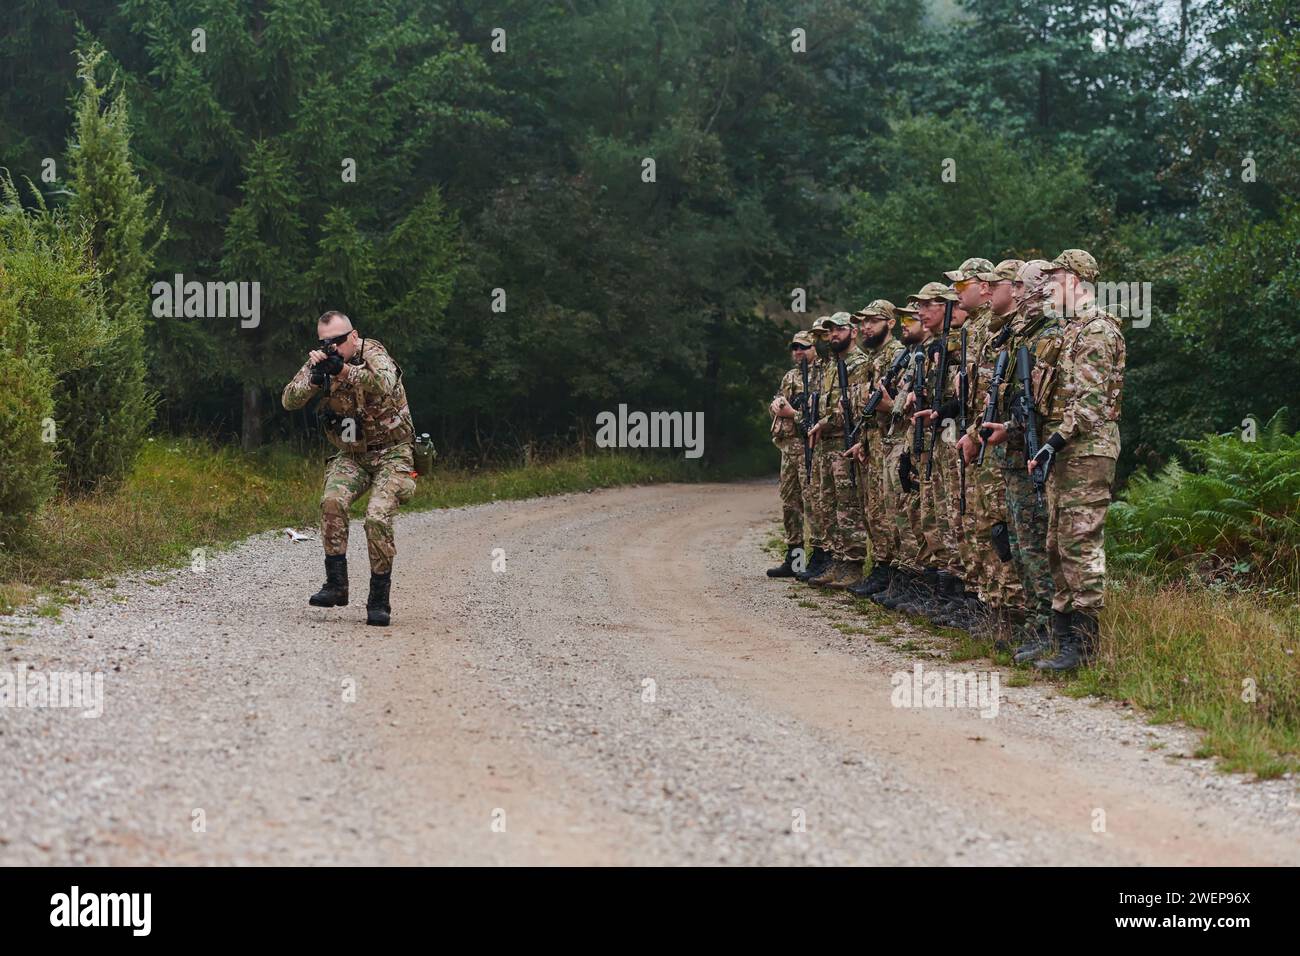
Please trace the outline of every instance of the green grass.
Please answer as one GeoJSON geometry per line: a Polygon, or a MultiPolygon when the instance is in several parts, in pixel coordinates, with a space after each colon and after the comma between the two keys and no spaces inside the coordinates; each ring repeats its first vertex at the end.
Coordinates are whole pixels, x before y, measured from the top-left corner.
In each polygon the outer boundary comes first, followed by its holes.
{"type": "MultiPolygon", "coordinates": [[[[253,533],[286,527],[317,527],[325,453],[304,456],[279,446],[254,455],[199,440],[157,438],[147,442],[130,477],[116,490],[86,497],[57,499],[48,504],[12,549],[0,551],[0,613],[45,595],[54,598],[67,592],[70,580],[102,578],[112,587],[111,575],[154,566],[175,567],[189,565],[194,548],[221,549],[253,533]]],[[[710,480],[728,476],[682,459],[622,453],[573,456],[516,467],[454,470],[439,468],[418,480],[416,493],[402,510],[418,511],[654,482],[710,480]]],[[[46,601],[40,613],[56,616],[59,602],[46,601]]],[[[364,499],[352,508],[355,515],[364,508],[364,499]]]]}

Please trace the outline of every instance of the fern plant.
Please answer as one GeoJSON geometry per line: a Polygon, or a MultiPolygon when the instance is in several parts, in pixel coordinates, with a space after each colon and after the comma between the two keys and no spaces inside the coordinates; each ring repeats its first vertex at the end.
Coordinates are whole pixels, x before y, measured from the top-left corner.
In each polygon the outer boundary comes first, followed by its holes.
{"type": "Polygon", "coordinates": [[[1243,577],[1292,588],[1300,584],[1300,435],[1287,433],[1285,408],[1280,410],[1248,442],[1237,431],[1181,442],[1191,460],[1190,468],[1172,461],[1158,475],[1135,474],[1121,500],[1114,502],[1107,519],[1107,557],[1118,567],[1166,576],[1172,571],[1188,569],[1214,578],[1243,577]]]}

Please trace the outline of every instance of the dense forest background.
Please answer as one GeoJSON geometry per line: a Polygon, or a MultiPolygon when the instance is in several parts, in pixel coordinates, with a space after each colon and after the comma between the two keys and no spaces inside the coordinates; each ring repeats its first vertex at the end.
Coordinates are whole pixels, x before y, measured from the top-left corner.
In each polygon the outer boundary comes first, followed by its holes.
{"type": "MultiPolygon", "coordinates": [[[[1108,280],[1153,283],[1155,308],[1148,328],[1129,327],[1122,474],[1178,454],[1178,441],[1268,418],[1295,396],[1300,374],[1300,32],[1294,0],[1129,2],[686,0],[7,0],[0,46],[0,163],[18,186],[4,197],[10,277],[21,272],[16,250],[41,244],[42,227],[15,225],[16,210],[85,226],[103,281],[101,322],[81,360],[55,365],[54,417],[71,430],[77,403],[132,422],[103,447],[129,450],[147,427],[221,435],[248,448],[312,434],[309,415],[283,413],[277,395],[315,339],[314,317],[327,307],[344,309],[363,333],[383,340],[401,361],[417,425],[445,452],[487,459],[514,454],[525,443],[571,445],[591,432],[596,412],[617,406],[705,411],[709,457],[737,456],[766,444],[766,405],[784,368],[786,332],[823,312],[903,297],[967,257],[1048,256],[1073,245],[1094,251],[1108,280]],[[157,319],[149,312],[148,286],[181,272],[187,280],[260,281],[262,317],[256,330],[231,319],[157,319]],[[791,311],[793,290],[807,290],[806,315],[791,311]],[[355,183],[340,175],[344,159],[355,159],[355,183]],[[956,182],[942,178],[945,159],[955,160],[956,182]],[[493,312],[494,290],[504,290],[506,311],[493,312]],[[58,178],[40,177],[52,157],[58,178]]],[[[121,470],[107,451],[72,483],[92,484],[121,470]]]]}

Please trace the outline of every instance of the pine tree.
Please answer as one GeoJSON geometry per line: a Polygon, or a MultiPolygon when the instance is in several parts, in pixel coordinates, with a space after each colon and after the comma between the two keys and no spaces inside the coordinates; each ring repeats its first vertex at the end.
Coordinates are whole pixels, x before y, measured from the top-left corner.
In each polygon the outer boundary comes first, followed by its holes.
{"type": "Polygon", "coordinates": [[[94,354],[95,363],[62,379],[56,397],[64,487],[79,492],[119,480],[127,474],[152,420],[154,399],[146,382],[145,323],[148,312],[148,281],[156,240],[150,241],[158,216],[150,211],[151,189],[142,186],[131,159],[129,118],[125,95],[120,91],[105,105],[110,89],[97,83],[96,71],[104,55],[95,45],[78,54],[81,90],[75,106],[76,125],[69,149],[70,188],[74,194],[68,208],[90,228],[91,249],[103,281],[105,306],[113,338],[94,354]]]}

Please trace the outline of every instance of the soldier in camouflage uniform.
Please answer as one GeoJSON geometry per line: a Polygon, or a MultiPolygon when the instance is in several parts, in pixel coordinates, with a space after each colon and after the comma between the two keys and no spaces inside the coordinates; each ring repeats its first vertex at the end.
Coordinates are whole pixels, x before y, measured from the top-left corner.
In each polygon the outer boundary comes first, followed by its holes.
{"type": "Polygon", "coordinates": [[[921,514],[921,496],[915,484],[909,489],[904,486],[902,471],[915,472],[910,463],[911,436],[910,417],[904,414],[905,396],[910,393],[917,354],[923,355],[928,335],[914,305],[897,308],[902,328],[902,348],[907,357],[894,394],[883,393],[877,412],[878,425],[884,456],[883,494],[886,508],[890,509],[897,548],[893,571],[885,588],[871,595],[873,601],[891,609],[914,595],[923,580],[921,514]]]}
{"type": "Polygon", "coordinates": [[[1025,616],[1023,591],[1012,559],[1015,543],[1006,514],[1004,477],[999,456],[1005,452],[1000,446],[993,449],[991,462],[985,467],[973,467],[979,451],[979,431],[998,355],[1009,336],[1014,307],[1013,282],[1023,262],[1019,260],[1004,260],[989,272],[980,272],[957,284],[959,295],[978,299],[978,306],[966,324],[968,365],[967,430],[959,442],[959,450],[966,460],[968,500],[966,534],[970,543],[970,572],[989,611],[984,621],[998,650],[1009,650],[1015,629],[1023,625],[1025,616]]]}
{"type": "MultiPolygon", "coordinates": [[[[832,475],[827,458],[828,446],[813,444],[812,477],[808,484],[805,508],[813,550],[808,559],[805,569],[795,575],[800,581],[808,582],[824,573],[831,565],[830,539],[834,522],[833,505],[834,499],[832,475]]],[[[829,332],[827,328],[830,316],[820,316],[812,325],[810,332],[817,347],[817,359],[811,363],[809,380],[813,395],[805,399],[820,419],[826,396],[822,392],[822,384],[827,362],[829,332]]]]}
{"type": "Polygon", "coordinates": [[[1047,515],[1045,501],[1040,503],[1026,465],[1024,422],[1012,417],[1013,399],[1021,392],[1015,376],[1015,354],[1021,346],[1027,349],[1034,367],[1040,370],[1054,366],[1059,349],[1060,327],[1056,319],[1043,313],[1043,270],[1050,265],[1046,260],[1030,260],[1019,270],[1013,289],[1017,309],[1005,347],[1009,361],[996,419],[989,427],[990,456],[1000,455],[1013,563],[1024,595],[1025,617],[1015,655],[1016,663],[1031,662],[1051,646],[1052,604],[1055,588],[1047,552],[1047,515]]]}
{"type": "Polygon", "coordinates": [[[871,360],[854,344],[855,332],[848,312],[838,312],[829,319],[831,353],[823,376],[821,418],[810,434],[816,448],[824,446],[830,474],[834,516],[831,531],[832,564],[824,573],[809,580],[812,585],[843,589],[861,580],[867,541],[864,517],[856,486],[856,460],[846,454],[843,441],[846,429],[852,429],[858,420],[862,402],[861,389],[868,380],[871,360]],[[848,389],[842,392],[838,376],[840,360],[844,363],[848,389]],[[841,400],[842,396],[847,397],[849,410],[846,416],[841,400]]]}
{"type": "Polygon", "coordinates": [[[805,487],[809,483],[805,465],[805,439],[798,424],[804,399],[804,382],[807,375],[811,389],[810,356],[815,354],[812,334],[800,331],[794,336],[790,344],[793,367],[784,375],[777,394],[770,406],[772,417],[771,432],[773,442],[780,451],[779,491],[782,503],[783,526],[786,551],[782,564],[767,571],[768,577],[793,577],[797,569],[805,567],[802,559],[805,487]]]}
{"type": "Polygon", "coordinates": [[[1064,321],[1056,367],[1046,370],[1038,386],[1040,407],[1044,410],[1044,444],[1029,466],[1049,469],[1047,488],[1048,522],[1048,553],[1054,579],[1053,632],[1060,649],[1055,658],[1037,660],[1035,667],[1045,670],[1070,670],[1092,659],[1097,649],[1099,615],[1104,605],[1105,572],[1104,523],[1111,497],[1120,445],[1119,423],[1126,348],[1119,319],[1096,306],[1093,286],[1099,273],[1095,259],[1085,251],[1072,248],[1061,253],[1046,271],[1049,296],[1046,307],[1064,321]]]}
{"type": "Polygon", "coordinates": [[[371,572],[366,624],[387,626],[390,619],[391,566],[395,553],[393,518],[400,505],[414,494],[413,426],[399,368],[379,341],[361,338],[345,314],[330,310],[317,321],[320,344],[284,390],[281,404],[290,411],[303,407],[313,396],[322,395],[318,411],[326,426],[327,437],[340,451],[327,462],[321,508],[327,582],[308,602],[321,607],[345,606],[348,602],[347,547],[349,506],[368,489],[372,490],[364,521],[371,572]]]}
{"type": "MultiPolygon", "coordinates": [[[[878,405],[870,420],[862,420],[858,442],[850,450],[859,460],[859,487],[873,563],[871,574],[861,582],[848,589],[858,597],[866,597],[887,587],[899,555],[899,543],[890,508],[885,471],[885,446],[879,426],[883,416],[878,405]]],[[[871,362],[864,401],[881,386],[894,360],[904,349],[903,344],[892,335],[896,314],[894,304],[878,298],[854,316],[860,321],[860,346],[871,362]]],[[[892,386],[897,390],[897,378],[892,386]]]]}

